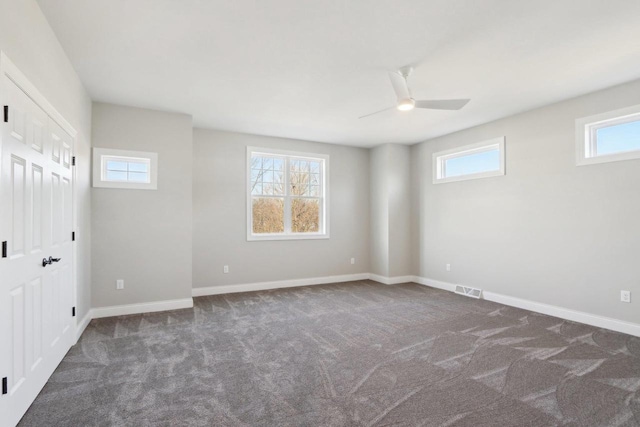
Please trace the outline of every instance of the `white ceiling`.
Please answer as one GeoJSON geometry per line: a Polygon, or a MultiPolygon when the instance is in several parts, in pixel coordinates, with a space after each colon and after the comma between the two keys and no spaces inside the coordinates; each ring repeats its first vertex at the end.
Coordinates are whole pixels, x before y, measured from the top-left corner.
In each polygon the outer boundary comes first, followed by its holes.
{"type": "Polygon", "coordinates": [[[386,142],[413,143],[640,77],[640,0],[188,0],[38,0],[93,100],[192,114],[195,126],[360,146],[373,146],[386,142]],[[417,110],[406,113],[394,111],[364,119],[360,116],[395,104],[395,97],[386,72],[410,64],[418,66],[409,82],[417,99],[469,98],[473,99],[461,112],[417,110]]]}

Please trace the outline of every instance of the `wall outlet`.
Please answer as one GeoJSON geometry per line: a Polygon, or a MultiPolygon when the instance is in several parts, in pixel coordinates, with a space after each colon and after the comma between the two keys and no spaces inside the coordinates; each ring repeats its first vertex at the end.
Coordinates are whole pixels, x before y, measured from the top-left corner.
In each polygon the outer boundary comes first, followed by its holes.
{"type": "Polygon", "coordinates": [[[630,303],[631,301],[631,293],[630,291],[622,290],[621,293],[620,298],[621,302],[630,303]]]}
{"type": "Polygon", "coordinates": [[[229,273],[229,266],[227,265],[226,264],[223,268],[223,273],[229,273]]]}
{"type": "Polygon", "coordinates": [[[116,282],[116,288],[117,290],[121,290],[124,289],[124,280],[122,279],[118,279],[116,282]]]}
{"type": "Polygon", "coordinates": [[[446,271],[451,271],[451,264],[446,264],[446,271]]]}
{"type": "Polygon", "coordinates": [[[355,264],[355,258],[351,258],[350,262],[352,265],[355,264]]]}

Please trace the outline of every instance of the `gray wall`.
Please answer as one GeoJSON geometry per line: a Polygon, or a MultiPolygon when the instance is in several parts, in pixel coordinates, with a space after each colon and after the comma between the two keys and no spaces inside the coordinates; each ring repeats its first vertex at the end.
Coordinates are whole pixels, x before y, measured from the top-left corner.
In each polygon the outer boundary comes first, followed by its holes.
{"type": "Polygon", "coordinates": [[[93,274],[92,306],[96,307],[186,298],[191,298],[192,276],[192,121],[190,116],[107,104],[93,103],[93,141],[95,147],[158,152],[158,190],[139,190],[92,188],[93,218],[92,222],[93,274]],[[125,290],[116,290],[116,279],[125,279],[125,290]]]}
{"type": "Polygon", "coordinates": [[[428,278],[478,287],[484,290],[633,322],[640,322],[638,303],[620,303],[620,289],[629,290],[640,299],[640,290],[640,160],[634,160],[576,167],[574,124],[575,119],[640,103],[640,81],[630,83],[431,140],[412,147],[412,182],[414,223],[419,238],[414,240],[416,274],[428,278]],[[432,152],[481,141],[506,135],[506,176],[434,185],[432,181],[432,152]],[[452,272],[445,272],[445,263],[452,264],[452,272]]]}
{"type": "Polygon", "coordinates": [[[387,186],[389,203],[389,277],[411,275],[411,203],[410,180],[411,150],[409,146],[401,145],[390,145],[388,160],[387,186]]]}
{"type": "Polygon", "coordinates": [[[361,273],[369,272],[369,153],[366,149],[286,139],[199,129],[195,129],[193,161],[194,179],[194,240],[193,277],[194,287],[202,287],[361,273]],[[330,239],[283,241],[246,241],[246,149],[247,145],[325,154],[330,155],[330,239]],[[223,265],[229,265],[231,273],[223,274],[223,265]],[[356,257],[356,265],[350,265],[350,257],[356,257]]]}
{"type": "Polygon", "coordinates": [[[371,213],[371,245],[370,249],[371,263],[371,273],[387,277],[402,276],[411,274],[411,229],[410,156],[411,152],[409,146],[392,144],[385,144],[371,149],[370,175],[371,213]]]}
{"type": "Polygon", "coordinates": [[[371,266],[370,273],[380,275],[385,277],[389,277],[389,205],[387,185],[387,168],[388,166],[387,157],[390,145],[386,144],[371,149],[370,152],[370,219],[371,223],[370,232],[370,260],[371,266]]]}
{"type": "Polygon", "coordinates": [[[77,256],[75,268],[77,283],[77,306],[78,318],[83,318],[90,308],[91,296],[91,269],[90,225],[91,209],[89,191],[90,180],[91,112],[91,101],[82,84],[56,37],[35,1],[31,0],[16,1],[10,0],[0,0],[0,48],[31,82],[78,132],[75,148],[75,152],[78,162],[75,185],[77,197],[75,208],[77,239],[76,244],[77,256]]]}

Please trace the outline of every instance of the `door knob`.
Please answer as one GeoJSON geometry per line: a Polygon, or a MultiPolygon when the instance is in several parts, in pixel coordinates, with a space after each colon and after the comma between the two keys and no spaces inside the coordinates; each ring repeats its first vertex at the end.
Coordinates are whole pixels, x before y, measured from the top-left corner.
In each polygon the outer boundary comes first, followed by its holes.
{"type": "Polygon", "coordinates": [[[54,258],[50,256],[47,260],[47,258],[43,258],[42,262],[42,266],[44,267],[55,262],[58,262],[62,259],[60,258],[54,258]]]}

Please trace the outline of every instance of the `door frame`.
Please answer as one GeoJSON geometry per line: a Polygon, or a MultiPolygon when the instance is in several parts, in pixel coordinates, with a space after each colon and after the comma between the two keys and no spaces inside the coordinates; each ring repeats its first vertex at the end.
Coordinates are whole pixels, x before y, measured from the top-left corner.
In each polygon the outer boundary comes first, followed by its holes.
{"type": "MultiPolygon", "coordinates": [[[[6,90],[3,77],[5,75],[17,85],[22,90],[55,122],[66,132],[71,136],[72,140],[71,155],[75,157],[76,149],[76,144],[78,132],[58,111],[30,81],[8,57],[4,52],[0,50],[0,105],[4,106],[6,98],[6,90]]],[[[73,344],[77,343],[78,335],[78,330],[81,320],[77,309],[78,293],[77,278],[78,278],[77,245],[72,243],[72,257],[71,264],[73,305],[76,309],[75,322],[72,322],[73,326],[72,334],[74,338],[73,344]]],[[[72,166],[72,230],[78,230],[78,224],[77,187],[76,188],[77,173],[76,168],[72,166]]],[[[0,156],[2,155],[3,143],[0,133],[0,156]]]]}

